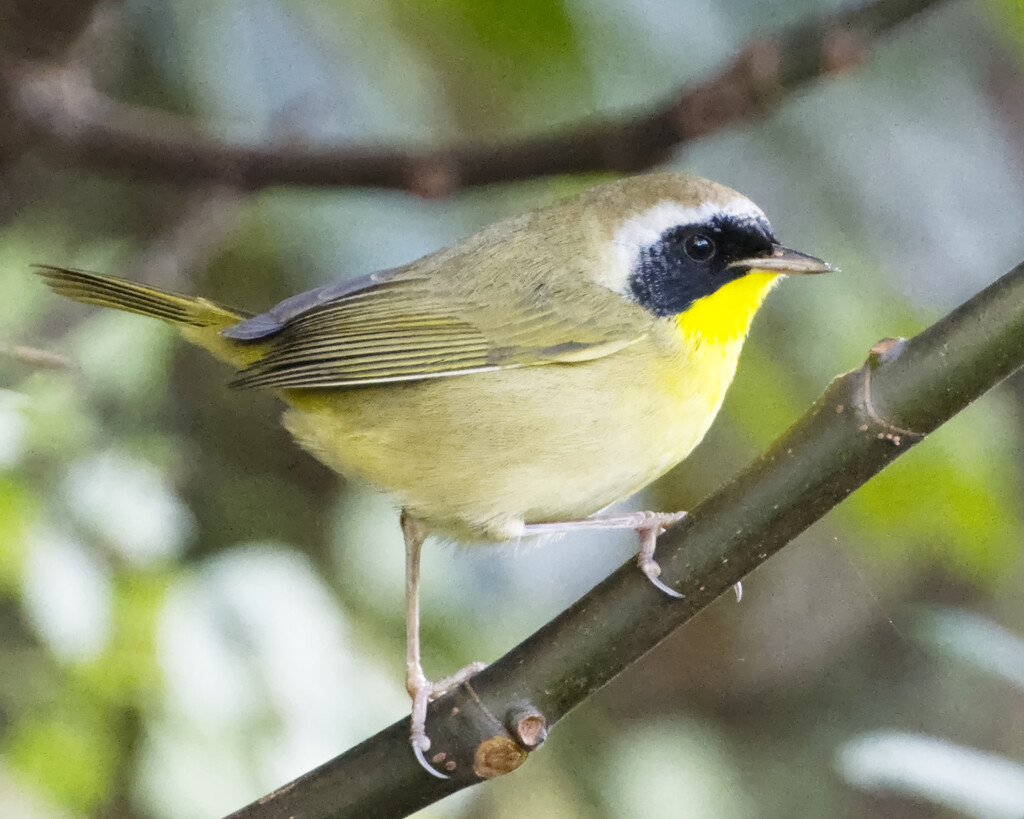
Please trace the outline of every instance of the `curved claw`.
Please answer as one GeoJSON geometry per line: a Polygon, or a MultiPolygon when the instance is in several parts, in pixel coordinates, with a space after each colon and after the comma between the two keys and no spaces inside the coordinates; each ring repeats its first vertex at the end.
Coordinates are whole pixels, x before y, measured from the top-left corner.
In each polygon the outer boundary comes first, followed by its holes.
{"type": "Polygon", "coordinates": [[[426,772],[439,779],[446,780],[451,777],[439,771],[432,766],[425,757],[424,752],[417,741],[414,738],[411,744],[415,756],[420,765],[426,772]]]}
{"type": "Polygon", "coordinates": [[[669,596],[678,599],[683,599],[684,595],[673,589],[663,582],[655,575],[645,572],[645,574],[651,583],[657,588],[669,596]]]}
{"type": "MultiPolygon", "coordinates": [[[[637,558],[638,566],[651,583],[658,589],[670,597],[677,599],[683,599],[684,595],[670,587],[660,580],[661,568],[654,558],[654,553],[658,536],[663,530],[661,522],[655,519],[652,525],[637,529],[640,540],[640,548],[637,558]]],[[[652,513],[643,513],[649,515],[652,513]]]]}
{"type": "Polygon", "coordinates": [[[448,779],[449,777],[434,768],[426,759],[425,753],[431,746],[430,740],[425,731],[426,711],[432,695],[434,686],[424,681],[417,688],[413,696],[413,702],[410,731],[410,743],[415,756],[421,767],[434,777],[441,779],[448,779]]]}

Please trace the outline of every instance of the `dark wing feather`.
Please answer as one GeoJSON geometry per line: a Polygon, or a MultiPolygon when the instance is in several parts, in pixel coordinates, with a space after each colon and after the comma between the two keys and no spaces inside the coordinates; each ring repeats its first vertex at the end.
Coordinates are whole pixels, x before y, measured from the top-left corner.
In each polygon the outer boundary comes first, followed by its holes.
{"type": "Polygon", "coordinates": [[[506,310],[436,292],[431,278],[386,271],[362,279],[322,288],[286,300],[267,313],[256,316],[224,331],[224,335],[240,341],[270,341],[267,354],[242,372],[234,386],[285,389],[345,387],[434,378],[498,369],[588,359],[608,354],[636,340],[605,331],[567,316],[558,317],[541,304],[515,305],[506,310]]]}

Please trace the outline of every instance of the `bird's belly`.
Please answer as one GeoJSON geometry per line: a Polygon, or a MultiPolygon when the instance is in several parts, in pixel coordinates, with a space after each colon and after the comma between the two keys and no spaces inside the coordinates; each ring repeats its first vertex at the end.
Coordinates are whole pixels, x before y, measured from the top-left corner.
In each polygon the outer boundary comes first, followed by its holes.
{"type": "Polygon", "coordinates": [[[329,466],[346,475],[358,477],[393,495],[398,503],[426,521],[430,528],[461,540],[503,540],[516,536],[523,524],[582,518],[641,489],[687,456],[709,428],[735,370],[736,354],[731,351],[659,358],[631,348],[605,358],[577,364],[541,366],[358,389],[293,393],[284,396],[292,404],[284,423],[301,444],[329,466]]]}

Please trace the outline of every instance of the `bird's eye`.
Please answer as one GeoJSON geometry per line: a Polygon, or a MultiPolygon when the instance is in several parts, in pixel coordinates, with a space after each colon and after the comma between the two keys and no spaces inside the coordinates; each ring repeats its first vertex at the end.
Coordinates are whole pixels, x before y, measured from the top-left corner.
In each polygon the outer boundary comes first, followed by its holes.
{"type": "Polygon", "coordinates": [[[687,237],[684,243],[683,248],[687,255],[693,260],[699,262],[706,262],[715,254],[716,248],[714,241],[704,234],[696,234],[687,237]]]}

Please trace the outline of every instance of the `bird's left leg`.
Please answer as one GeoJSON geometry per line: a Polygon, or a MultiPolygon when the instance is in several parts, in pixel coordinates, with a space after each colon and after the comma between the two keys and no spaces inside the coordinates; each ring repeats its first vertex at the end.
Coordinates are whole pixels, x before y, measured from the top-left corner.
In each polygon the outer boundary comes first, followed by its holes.
{"type": "Polygon", "coordinates": [[[425,729],[427,709],[430,702],[463,683],[486,666],[481,662],[471,663],[450,676],[432,682],[426,678],[421,662],[419,631],[419,582],[421,549],[426,536],[426,530],[422,522],[406,511],[402,512],[401,521],[406,551],[406,609],[407,655],[406,687],[413,701],[411,719],[410,741],[416,758],[424,769],[438,778],[447,779],[446,775],[438,771],[426,760],[425,753],[431,745],[425,729]]]}

